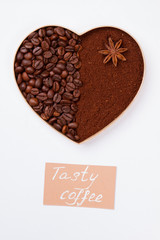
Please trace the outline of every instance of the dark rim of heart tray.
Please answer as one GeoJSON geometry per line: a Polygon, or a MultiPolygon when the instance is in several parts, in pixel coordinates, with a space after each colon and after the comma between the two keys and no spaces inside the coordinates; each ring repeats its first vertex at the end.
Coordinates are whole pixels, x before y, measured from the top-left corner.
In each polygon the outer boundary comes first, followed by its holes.
{"type": "MultiPolygon", "coordinates": [[[[78,35],[80,37],[82,48],[79,52],[79,58],[81,62],[81,66],[78,70],[80,74],[80,79],[83,84],[79,89],[81,94],[80,97],[76,103],[78,106],[78,110],[75,115],[74,121],[78,124],[76,131],[77,139],[74,139],[68,135],[70,139],[80,143],[97,133],[108,125],[119,116],[128,106],[132,102],[138,91],[142,82],[144,73],[144,60],[139,46],[135,40],[127,33],[120,29],[112,27],[101,27],[90,30],[84,34],[78,35]],[[128,50],[123,54],[127,61],[118,60],[117,68],[113,65],[112,60],[105,64],[103,62],[105,56],[99,53],[99,51],[105,49],[106,44],[108,44],[108,39],[111,38],[115,44],[122,38],[122,47],[128,50]]],[[[30,35],[28,35],[20,45],[16,53],[14,63],[14,69],[15,69],[16,56],[23,42],[30,35]]],[[[43,28],[47,28],[51,27],[55,28],[59,26],[45,26],[33,31],[35,32],[43,28]]],[[[63,28],[69,32],[74,33],[70,30],[63,28]]],[[[15,70],[14,72],[16,79],[17,77],[15,70]]],[[[75,131],[75,127],[71,128],[75,131]]],[[[61,132],[62,130],[56,129],[61,132]]],[[[53,123],[49,125],[53,125],[53,123]]]]}

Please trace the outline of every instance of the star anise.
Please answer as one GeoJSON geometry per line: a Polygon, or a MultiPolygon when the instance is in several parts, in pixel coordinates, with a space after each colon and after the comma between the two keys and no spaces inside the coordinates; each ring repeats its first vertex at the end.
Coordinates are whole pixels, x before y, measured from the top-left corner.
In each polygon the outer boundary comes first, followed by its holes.
{"type": "Polygon", "coordinates": [[[108,55],[104,58],[103,62],[104,64],[109,62],[112,58],[112,61],[115,67],[117,66],[117,61],[118,59],[124,61],[126,61],[126,58],[120,53],[122,53],[128,50],[127,48],[120,48],[121,44],[122,44],[122,40],[121,39],[114,45],[113,41],[112,40],[110,36],[108,40],[109,44],[108,46],[105,42],[105,44],[106,50],[101,50],[98,52],[104,55],[108,55]]]}

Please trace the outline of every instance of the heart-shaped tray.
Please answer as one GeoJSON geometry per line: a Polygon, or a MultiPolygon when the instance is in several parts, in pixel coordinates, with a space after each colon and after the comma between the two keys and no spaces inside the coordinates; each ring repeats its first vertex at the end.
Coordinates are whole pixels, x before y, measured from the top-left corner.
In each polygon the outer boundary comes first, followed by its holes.
{"type": "Polygon", "coordinates": [[[144,63],[141,51],[135,40],[127,33],[119,29],[111,27],[102,27],[91,30],[79,36],[70,30],[61,27],[53,26],[48,26],[39,29],[31,33],[22,43],[18,49],[15,57],[14,66],[15,75],[18,86],[23,95],[29,104],[40,117],[66,136],[77,142],[81,142],[87,139],[105,127],[120,115],[124,111],[134,98],[142,82],[144,69],[144,63]]]}

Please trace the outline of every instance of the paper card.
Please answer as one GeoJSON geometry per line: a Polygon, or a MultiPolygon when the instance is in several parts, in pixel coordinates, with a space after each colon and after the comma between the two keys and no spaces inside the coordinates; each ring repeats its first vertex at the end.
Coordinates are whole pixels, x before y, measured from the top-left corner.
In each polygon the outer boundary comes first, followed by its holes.
{"type": "Polygon", "coordinates": [[[86,207],[97,208],[114,209],[115,189],[116,171],[116,167],[112,166],[105,166],[83,165],[68,164],[50,163],[46,163],[45,173],[44,196],[44,205],[58,205],[67,206],[86,207]]]}

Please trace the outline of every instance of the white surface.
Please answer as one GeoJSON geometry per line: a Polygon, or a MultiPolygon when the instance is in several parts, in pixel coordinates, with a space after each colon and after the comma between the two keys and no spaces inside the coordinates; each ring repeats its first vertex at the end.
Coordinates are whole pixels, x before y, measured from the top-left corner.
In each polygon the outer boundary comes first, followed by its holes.
{"type": "Polygon", "coordinates": [[[159,46],[160,34],[160,16],[159,11],[160,5],[158,0],[136,0],[132,1],[124,0],[113,0],[84,1],[47,0],[43,1],[1,0],[0,5],[0,91],[0,239],[5,240],[15,239],[20,240],[45,240],[60,240],[64,239],[71,240],[86,240],[90,239],[111,240],[160,240],[160,234],[159,228],[160,222],[160,188],[159,184],[160,180],[159,170],[160,166],[160,152],[159,148],[160,125],[160,61],[159,56],[160,50],[159,46]],[[16,85],[12,71],[14,55],[21,41],[33,30],[42,26],[51,24],[64,26],[78,33],[82,33],[92,28],[108,25],[118,27],[127,31],[137,40],[142,48],[146,64],[146,70],[143,84],[135,100],[123,115],[108,128],[88,142],[78,145],[65,138],[52,129],[33,112],[22,97],[16,85]],[[43,195],[45,162],[58,162],[82,164],[113,165],[117,166],[115,210],[47,206],[43,206],[43,195]]]}

